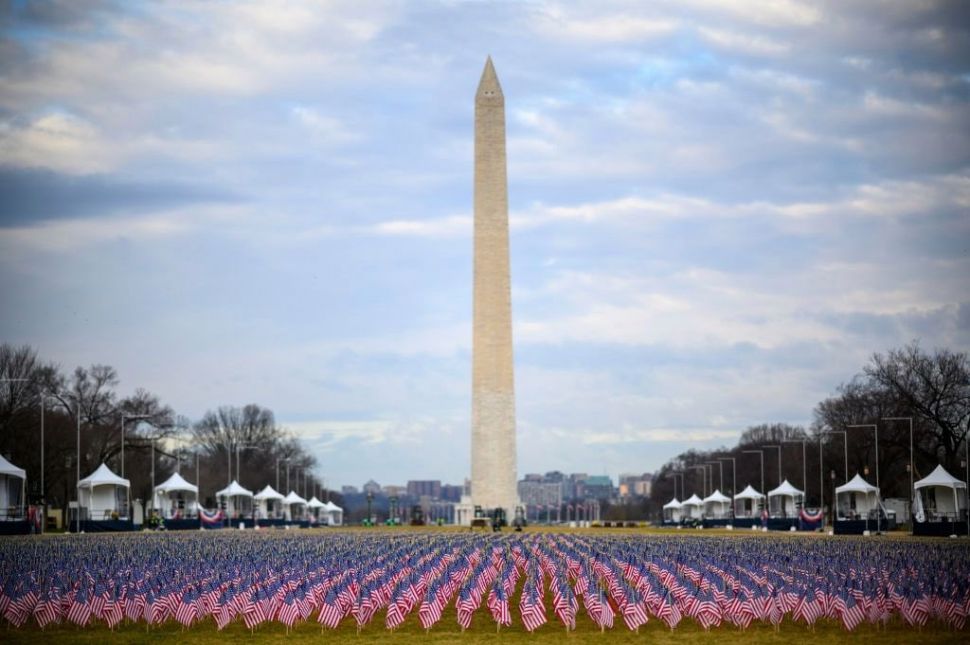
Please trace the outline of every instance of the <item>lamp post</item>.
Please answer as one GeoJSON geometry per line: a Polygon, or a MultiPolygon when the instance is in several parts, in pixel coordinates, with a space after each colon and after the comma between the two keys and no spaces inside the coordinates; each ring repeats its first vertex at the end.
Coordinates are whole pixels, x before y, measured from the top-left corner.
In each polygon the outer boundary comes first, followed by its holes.
{"type": "Polygon", "coordinates": [[[697,469],[701,470],[702,474],[702,482],[703,486],[702,491],[704,496],[707,497],[707,468],[703,465],[693,465],[689,467],[692,469],[697,469]]]}
{"type": "Polygon", "coordinates": [[[717,465],[720,471],[720,486],[719,490],[723,493],[724,487],[723,474],[724,476],[723,467],[723,463],[720,461],[710,461],[705,463],[712,466],[717,465]]]}
{"type": "Polygon", "coordinates": [[[76,413],[77,429],[77,452],[76,471],[77,475],[76,494],[77,499],[76,528],[77,534],[80,534],[80,514],[81,510],[80,501],[80,454],[81,456],[80,441],[81,422],[80,415],[80,400],[78,400],[76,413]]]}
{"type": "Polygon", "coordinates": [[[673,471],[672,473],[674,478],[675,494],[675,499],[681,499],[677,497],[677,479],[679,476],[681,483],[680,491],[682,496],[686,497],[685,493],[684,472],[673,471]]]}
{"type": "Polygon", "coordinates": [[[763,450],[757,449],[752,450],[743,450],[742,453],[748,453],[752,454],[756,453],[760,455],[761,481],[761,489],[759,492],[762,496],[762,500],[766,499],[765,496],[764,469],[764,454],[763,450]]]}
{"type": "Polygon", "coordinates": [[[846,425],[847,428],[871,428],[874,430],[875,446],[875,467],[876,487],[878,491],[877,524],[877,534],[881,529],[881,519],[880,514],[881,508],[881,495],[879,471],[879,452],[878,429],[878,424],[858,424],[854,425],[846,425]]]}
{"type": "Polygon", "coordinates": [[[735,507],[736,501],[733,497],[737,494],[736,473],[736,458],[732,457],[721,457],[717,460],[722,461],[730,460],[732,463],[732,489],[731,493],[732,501],[732,517],[736,516],[736,509],[735,507]]]}
{"type": "Polygon", "coordinates": [[[370,490],[368,490],[366,496],[367,505],[368,507],[367,524],[370,525],[372,524],[372,510],[373,492],[370,490]]]}
{"type": "Polygon", "coordinates": [[[910,477],[910,505],[909,509],[911,532],[913,523],[912,516],[912,507],[914,491],[914,476],[915,472],[914,455],[914,445],[913,436],[914,420],[911,416],[908,417],[885,417],[881,419],[884,421],[909,421],[909,451],[910,455],[907,467],[910,477]]]}
{"type": "Polygon", "coordinates": [[[131,415],[122,413],[121,418],[121,477],[125,478],[125,420],[144,420],[152,417],[150,415],[143,414],[131,415]]]}
{"type": "Polygon", "coordinates": [[[832,494],[832,509],[830,514],[831,516],[831,522],[834,530],[834,524],[837,518],[837,509],[835,487],[835,471],[833,468],[830,473],[830,476],[833,493],[832,494]]]}
{"type": "MultiPolygon", "coordinates": [[[[806,449],[806,440],[802,439],[803,440],[786,440],[782,443],[795,444],[801,443],[802,447],[803,482],[803,507],[806,497],[807,499],[807,472],[806,449]]],[[[821,496],[821,490],[820,492],[820,498],[821,496]]]]}
{"type": "Polygon", "coordinates": [[[782,445],[762,445],[763,449],[771,448],[778,450],[778,484],[780,487],[783,479],[782,462],[782,445]]]}

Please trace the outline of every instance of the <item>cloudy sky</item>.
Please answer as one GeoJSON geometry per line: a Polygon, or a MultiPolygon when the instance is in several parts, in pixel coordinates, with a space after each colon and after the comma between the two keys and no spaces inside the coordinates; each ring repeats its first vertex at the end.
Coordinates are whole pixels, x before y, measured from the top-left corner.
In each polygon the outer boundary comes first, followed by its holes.
{"type": "Polygon", "coordinates": [[[122,394],[143,386],[193,420],[219,405],[264,404],[315,452],[330,483],[434,478],[460,482],[469,472],[473,95],[487,54],[492,55],[506,95],[519,460],[519,473],[556,469],[597,474],[652,470],[687,447],[729,445],[750,423],[810,421],[813,406],[860,370],[870,355],[919,339],[924,347],[970,348],[970,10],[962,2],[828,2],[713,0],[642,2],[131,2],[6,0],[0,7],[0,340],[31,345],[64,368],[105,362],[120,370],[122,394]]]}

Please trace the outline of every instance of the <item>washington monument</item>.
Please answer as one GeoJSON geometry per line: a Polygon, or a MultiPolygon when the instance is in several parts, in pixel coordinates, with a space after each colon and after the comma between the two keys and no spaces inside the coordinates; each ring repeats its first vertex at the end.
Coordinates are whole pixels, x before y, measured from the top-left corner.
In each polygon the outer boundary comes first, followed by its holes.
{"type": "Polygon", "coordinates": [[[474,504],[486,509],[504,508],[508,521],[512,520],[518,501],[516,486],[516,434],[511,313],[508,210],[504,96],[490,57],[486,62],[475,97],[474,210],[474,257],[471,498],[474,504]]]}

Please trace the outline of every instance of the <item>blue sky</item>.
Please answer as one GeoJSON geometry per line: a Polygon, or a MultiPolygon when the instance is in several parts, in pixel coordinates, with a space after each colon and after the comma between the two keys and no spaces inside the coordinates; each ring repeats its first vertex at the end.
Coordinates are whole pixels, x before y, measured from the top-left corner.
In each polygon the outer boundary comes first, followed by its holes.
{"type": "Polygon", "coordinates": [[[651,471],[685,448],[731,444],[746,426],[763,422],[808,423],[815,404],[857,373],[872,354],[918,339],[924,347],[970,348],[970,11],[963,2],[825,2],[713,0],[666,2],[346,2],[120,3],[68,0],[0,4],[0,340],[32,345],[66,369],[101,361],[119,369],[123,394],[144,386],[190,419],[220,405],[264,404],[319,457],[321,475],[338,484],[430,478],[459,482],[469,471],[471,276],[472,99],[486,55],[492,55],[506,95],[519,461],[519,473],[556,469],[594,474],[651,471]]]}

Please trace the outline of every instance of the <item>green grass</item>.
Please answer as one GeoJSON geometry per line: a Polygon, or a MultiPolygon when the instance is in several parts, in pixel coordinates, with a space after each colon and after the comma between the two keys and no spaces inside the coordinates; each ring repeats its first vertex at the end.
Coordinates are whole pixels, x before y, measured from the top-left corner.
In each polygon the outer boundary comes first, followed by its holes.
{"type": "Polygon", "coordinates": [[[404,645],[422,643],[511,643],[552,644],[589,642],[616,643],[774,643],[790,645],[794,639],[809,639],[812,645],[847,642],[892,645],[899,643],[967,643],[967,633],[948,630],[945,626],[933,624],[919,631],[895,621],[882,631],[865,623],[849,633],[834,621],[819,621],[814,633],[802,624],[784,622],[776,632],[771,625],[753,623],[745,632],[727,625],[706,632],[687,618],[672,632],[659,621],[653,619],[636,633],[627,629],[619,617],[614,628],[603,633],[584,615],[577,617],[577,630],[567,633],[556,618],[531,634],[524,630],[515,613],[512,626],[496,632],[495,625],[486,611],[477,611],[470,629],[462,633],[455,620],[454,608],[450,608],[439,623],[426,633],[421,627],[415,612],[398,630],[391,632],[384,628],[382,611],[358,634],[352,620],[345,620],[337,630],[321,629],[314,619],[298,624],[287,634],[285,627],[278,623],[264,623],[252,634],[239,620],[220,632],[210,620],[185,630],[173,621],[146,631],[144,623],[121,625],[113,631],[103,627],[81,629],[63,626],[42,631],[36,628],[0,630],[0,638],[5,643],[87,643],[101,645],[120,643],[169,643],[224,644],[228,642],[279,643],[351,643],[378,642],[404,645]]]}

